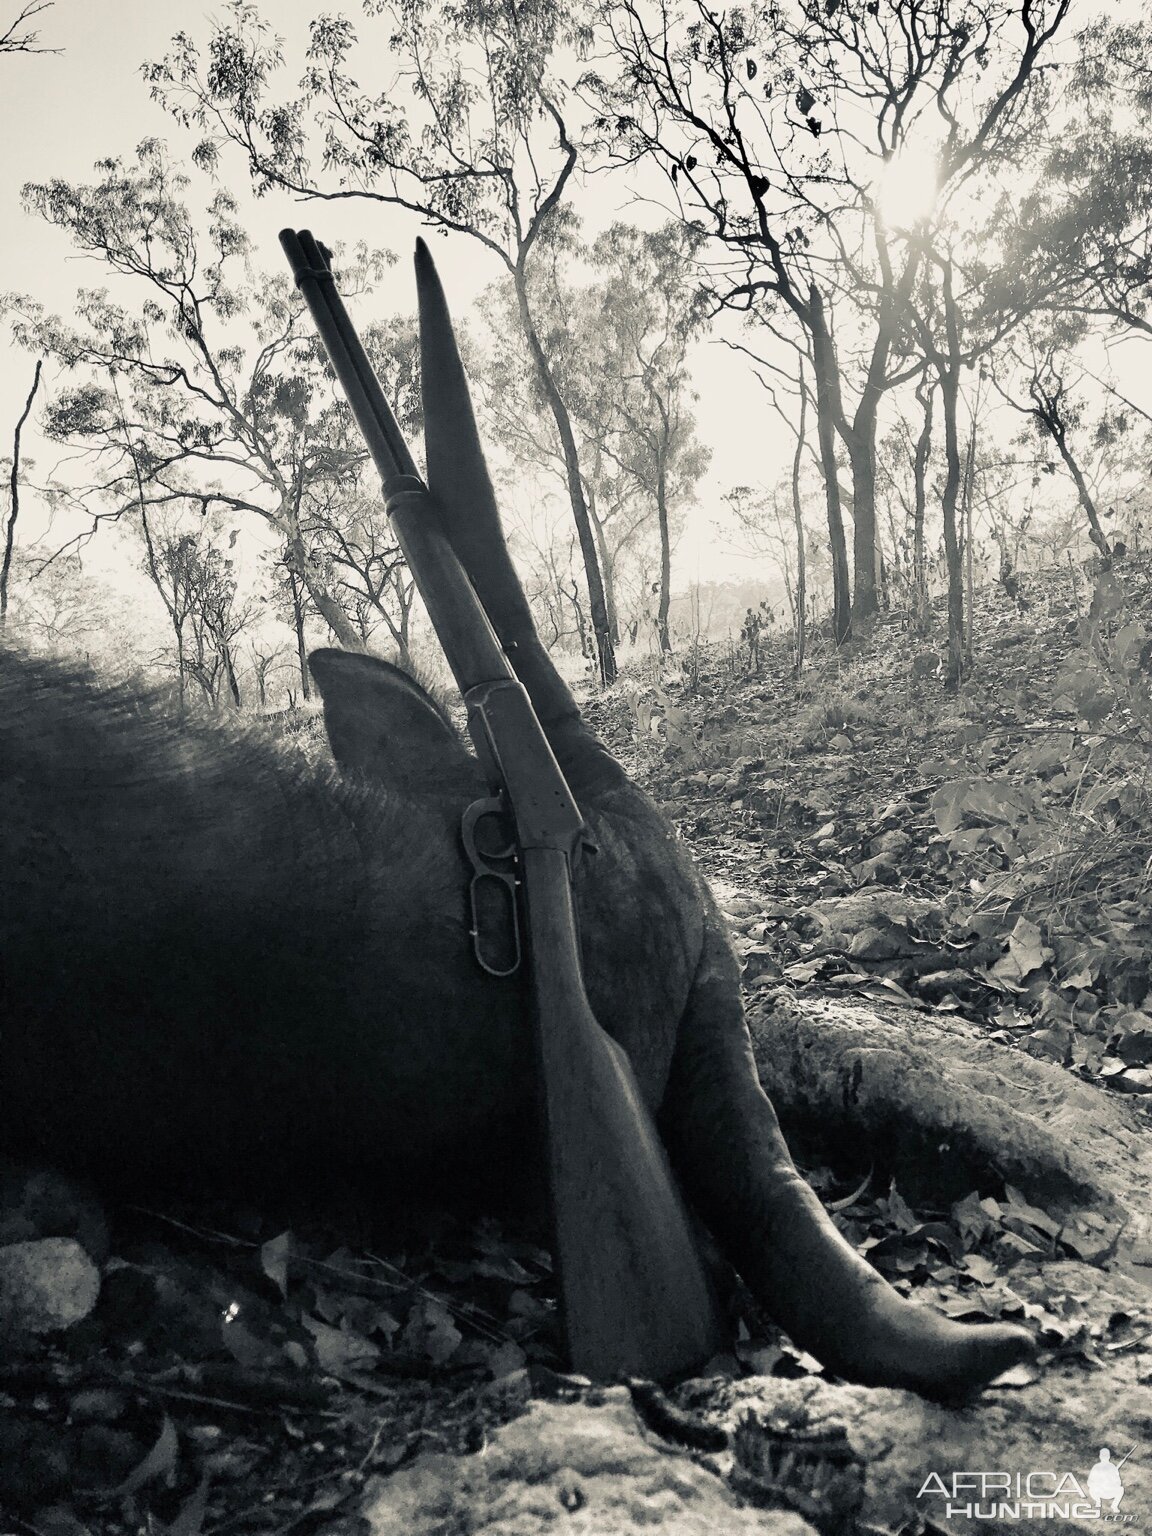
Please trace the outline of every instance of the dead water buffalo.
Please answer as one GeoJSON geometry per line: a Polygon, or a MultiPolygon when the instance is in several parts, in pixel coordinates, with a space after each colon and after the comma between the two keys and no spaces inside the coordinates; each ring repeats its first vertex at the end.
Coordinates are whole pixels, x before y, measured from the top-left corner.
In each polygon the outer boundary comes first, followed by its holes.
{"type": "MultiPolygon", "coordinates": [[[[428,1168],[466,1168],[527,1125],[532,1054],[519,984],[483,975],[472,954],[459,835],[460,808],[485,791],[477,766],[432,704],[399,673],[368,657],[321,650],[312,659],[338,769],[307,767],[261,736],[175,722],[156,701],[7,649],[0,652],[0,1148],[8,1154],[139,1186],[250,1175],[257,1181],[346,1177],[402,1184],[428,1168]]],[[[1029,1337],[1010,1326],[964,1327],[902,1300],[841,1239],[794,1168],[756,1074],[742,1015],[737,967],[719,912],[667,822],[568,710],[546,717],[551,739],[600,848],[580,876],[578,902],[589,997],[596,1015],[628,1052],[693,1202],[745,1279],[797,1341],[847,1377],[941,1392],[987,1379],[1019,1357],[1029,1337]]],[[[547,663],[527,636],[534,666],[547,663]]]]}
{"type": "MultiPolygon", "coordinates": [[[[176,721],[154,699],[0,647],[0,1151],[117,1182],[355,1180],[404,1187],[432,1171],[468,1170],[528,1134],[532,1054],[521,983],[481,972],[470,938],[460,813],[488,789],[474,759],[421,689],[383,661],[326,649],[311,657],[336,767],[310,767],[259,735],[176,721]]],[[[1030,1351],[1030,1335],[1009,1325],[963,1326],[901,1299],[841,1238],[793,1164],[757,1077],[742,1011],[737,963],[716,905],[666,820],[588,729],[537,637],[488,492],[477,494],[479,451],[465,399],[458,413],[429,414],[429,464],[449,535],[546,730],[599,849],[578,871],[578,909],[587,988],[595,1016],[626,1050],[691,1201],[743,1278],[795,1340],[843,1376],[945,1394],[987,1381],[1030,1351]]],[[[457,365],[433,346],[424,356],[425,379],[457,365]]]]}

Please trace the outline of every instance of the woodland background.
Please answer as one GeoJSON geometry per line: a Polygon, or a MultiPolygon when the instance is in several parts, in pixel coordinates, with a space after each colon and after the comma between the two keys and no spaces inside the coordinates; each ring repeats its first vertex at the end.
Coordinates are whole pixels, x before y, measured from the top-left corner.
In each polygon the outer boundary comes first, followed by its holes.
{"type": "MultiPolygon", "coordinates": [[[[125,115],[149,134],[82,145],[98,161],[84,179],[46,175],[23,183],[10,248],[44,251],[39,284],[3,295],[10,448],[0,556],[0,611],[30,640],[165,677],[186,706],[279,708],[307,698],[306,648],[329,640],[435,661],[360,444],[274,244],[279,222],[310,222],[339,249],[339,277],[407,433],[419,445],[420,413],[408,249],[423,228],[446,271],[517,556],[545,637],[592,677],[611,682],[622,654],[667,654],[708,638],[757,649],[769,633],[787,634],[791,665],[803,669],[806,632],[822,627],[840,644],[891,609],[927,634],[931,603],[946,599],[945,679],[954,687],[971,663],[973,593],[991,579],[1012,595],[1022,575],[1141,548],[1146,539],[1149,406],[1139,364],[1149,336],[1150,31],[1137,12],[1058,0],[1012,5],[886,0],[710,9],[706,4],[364,4],[351,20],[234,0],[133,69],[125,115]]],[[[42,82],[65,68],[76,11],[34,0],[6,23],[3,70],[42,82]]],[[[134,45],[121,9],[116,49],[134,45]]]]}

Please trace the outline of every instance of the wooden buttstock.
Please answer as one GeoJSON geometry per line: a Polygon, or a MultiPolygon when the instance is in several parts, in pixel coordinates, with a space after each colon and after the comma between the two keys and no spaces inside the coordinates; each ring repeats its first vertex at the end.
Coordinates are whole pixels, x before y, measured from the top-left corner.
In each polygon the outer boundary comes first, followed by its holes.
{"type": "Polygon", "coordinates": [[[659,1380],[691,1371],[727,1345],[727,1334],[663,1145],[641,1096],[627,1054],[598,1024],[586,1000],[575,942],[569,867],[563,851],[528,847],[521,854],[528,922],[543,1125],[549,1169],[561,1301],[572,1369],[598,1380],[634,1375],[659,1380]]]}

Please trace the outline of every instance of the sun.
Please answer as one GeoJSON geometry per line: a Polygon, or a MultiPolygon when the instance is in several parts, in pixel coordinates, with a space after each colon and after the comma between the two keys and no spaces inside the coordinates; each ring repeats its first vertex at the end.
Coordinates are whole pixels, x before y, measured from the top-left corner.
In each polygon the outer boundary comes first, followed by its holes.
{"type": "Polygon", "coordinates": [[[930,217],[935,207],[939,190],[939,162],[933,150],[926,146],[906,144],[887,162],[873,187],[873,196],[883,224],[892,230],[908,230],[922,223],[930,217]]]}

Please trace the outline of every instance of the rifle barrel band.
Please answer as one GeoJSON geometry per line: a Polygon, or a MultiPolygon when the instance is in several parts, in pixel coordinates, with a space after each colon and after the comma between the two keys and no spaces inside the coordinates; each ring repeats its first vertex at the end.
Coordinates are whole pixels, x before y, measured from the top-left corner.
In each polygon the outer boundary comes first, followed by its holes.
{"type": "Polygon", "coordinates": [[[335,283],[333,271],[326,267],[305,267],[295,272],[295,284],[299,289],[305,279],[326,280],[335,283]]]}

